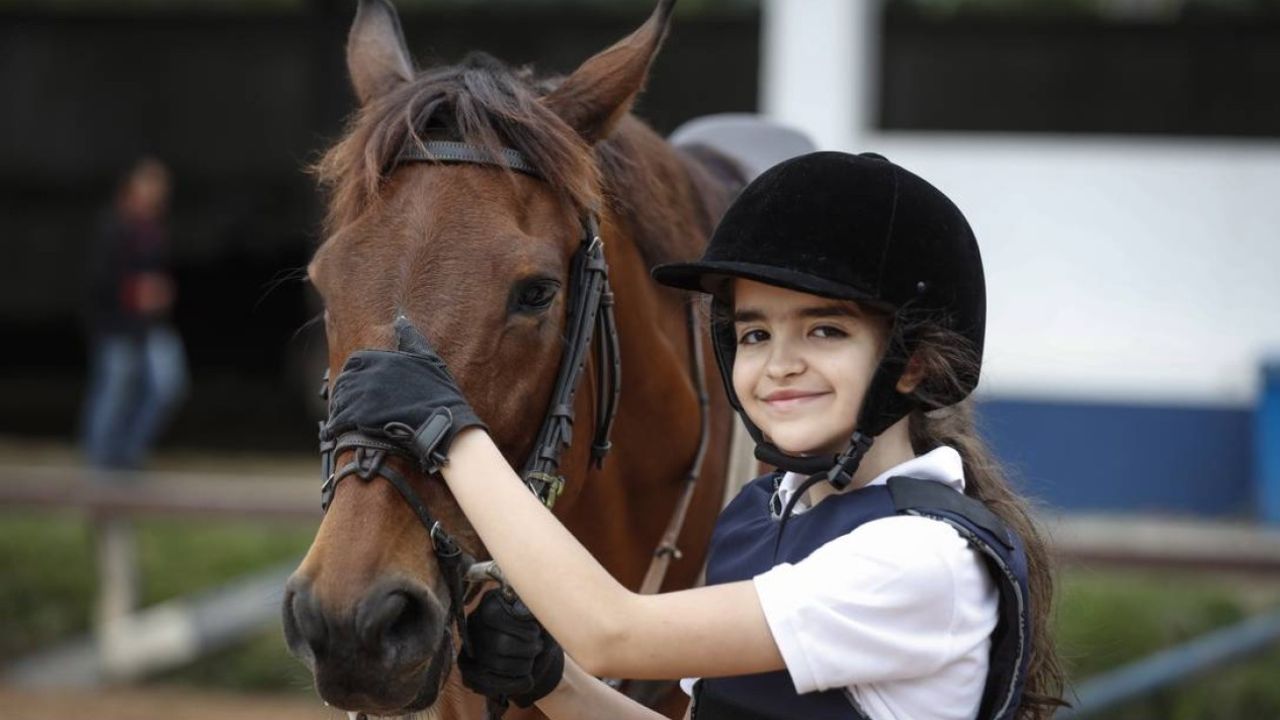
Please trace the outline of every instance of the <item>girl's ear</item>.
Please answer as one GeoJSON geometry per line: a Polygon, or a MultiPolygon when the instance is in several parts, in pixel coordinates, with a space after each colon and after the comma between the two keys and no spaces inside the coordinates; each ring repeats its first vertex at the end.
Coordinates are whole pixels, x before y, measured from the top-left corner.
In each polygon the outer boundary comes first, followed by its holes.
{"type": "Polygon", "coordinates": [[[924,366],[918,354],[913,354],[909,360],[906,367],[896,385],[896,390],[905,395],[912,393],[920,384],[924,378],[924,366]]]}

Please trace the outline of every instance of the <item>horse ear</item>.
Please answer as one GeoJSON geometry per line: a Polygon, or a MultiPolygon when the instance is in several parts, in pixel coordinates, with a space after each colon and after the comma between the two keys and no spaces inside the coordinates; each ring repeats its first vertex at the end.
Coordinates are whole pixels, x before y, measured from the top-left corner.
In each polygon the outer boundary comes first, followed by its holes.
{"type": "Polygon", "coordinates": [[[629,110],[632,103],[644,85],[649,68],[666,34],[675,0],[659,0],[658,5],[648,20],[632,34],[587,60],[544,99],[545,103],[592,145],[608,136],[618,122],[629,110]]]}
{"type": "Polygon", "coordinates": [[[413,76],[412,63],[397,14],[389,0],[360,0],[354,21],[349,32],[347,48],[347,62],[354,89],[361,104],[365,104],[403,82],[411,80],[413,76]]]}

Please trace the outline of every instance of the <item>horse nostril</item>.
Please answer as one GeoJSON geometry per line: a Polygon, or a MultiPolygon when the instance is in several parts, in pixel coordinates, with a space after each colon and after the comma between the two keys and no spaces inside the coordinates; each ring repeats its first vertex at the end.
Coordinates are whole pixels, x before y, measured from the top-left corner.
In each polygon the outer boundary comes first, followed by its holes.
{"type": "Polygon", "coordinates": [[[408,610],[409,602],[402,592],[391,592],[370,599],[365,602],[357,616],[357,632],[362,643],[367,646],[379,646],[389,628],[401,622],[401,616],[408,610]]]}
{"type": "Polygon", "coordinates": [[[360,643],[368,648],[400,656],[402,660],[421,655],[429,651],[433,623],[427,599],[422,594],[409,589],[398,588],[392,590],[372,593],[360,606],[356,614],[356,630],[360,643]]]}
{"type": "Polygon", "coordinates": [[[425,609],[421,603],[406,598],[406,604],[399,615],[387,629],[386,635],[393,640],[406,638],[424,631],[427,624],[425,609]]]}
{"type": "Polygon", "coordinates": [[[328,634],[327,625],[313,596],[305,585],[291,583],[286,592],[283,605],[283,618],[286,641],[292,653],[301,658],[313,658],[322,650],[328,634]]]}

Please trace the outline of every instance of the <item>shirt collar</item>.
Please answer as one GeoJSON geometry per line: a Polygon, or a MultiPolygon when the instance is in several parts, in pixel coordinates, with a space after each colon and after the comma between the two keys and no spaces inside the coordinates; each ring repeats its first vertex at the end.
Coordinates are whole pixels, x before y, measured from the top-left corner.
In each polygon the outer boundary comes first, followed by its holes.
{"type": "MultiPolygon", "coordinates": [[[[947,485],[960,492],[964,491],[965,483],[963,471],[963,462],[958,452],[949,446],[939,446],[929,452],[906,461],[883,472],[871,480],[865,487],[886,484],[890,477],[903,476],[940,482],[947,485]]],[[[800,473],[787,472],[781,479],[776,494],[779,507],[785,507],[795,489],[808,477],[800,473]]],[[[806,498],[800,498],[796,503],[793,512],[799,513],[810,508],[806,498]]]]}

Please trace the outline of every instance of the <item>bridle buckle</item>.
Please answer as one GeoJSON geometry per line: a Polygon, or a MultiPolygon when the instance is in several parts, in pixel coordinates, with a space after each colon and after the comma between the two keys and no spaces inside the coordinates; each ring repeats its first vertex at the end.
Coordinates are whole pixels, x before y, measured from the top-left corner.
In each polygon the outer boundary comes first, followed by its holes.
{"type": "Polygon", "coordinates": [[[549,509],[553,508],[558,498],[563,492],[566,480],[561,475],[538,471],[528,472],[525,478],[525,483],[538,499],[549,509]]]}
{"type": "Polygon", "coordinates": [[[356,467],[355,474],[363,481],[371,481],[377,477],[382,467],[387,451],[380,449],[371,449],[364,447],[357,447],[354,462],[356,467]]]}
{"type": "Polygon", "coordinates": [[[445,560],[455,558],[461,555],[461,549],[453,539],[443,527],[440,521],[436,520],[430,528],[429,535],[433,549],[438,557],[445,560]]]}

